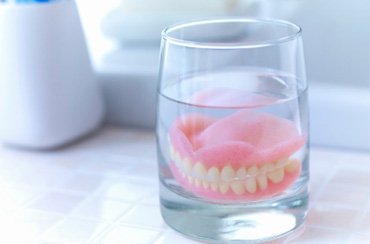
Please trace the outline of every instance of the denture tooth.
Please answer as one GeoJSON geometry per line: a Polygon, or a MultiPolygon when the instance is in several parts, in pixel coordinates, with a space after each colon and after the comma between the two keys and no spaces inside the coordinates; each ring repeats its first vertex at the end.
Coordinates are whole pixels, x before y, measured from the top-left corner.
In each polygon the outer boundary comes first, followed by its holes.
{"type": "Polygon", "coordinates": [[[220,174],[219,169],[215,167],[211,167],[208,171],[207,176],[208,181],[213,182],[218,182],[220,178],[220,174]]]}
{"type": "Polygon", "coordinates": [[[286,171],[290,173],[296,170],[297,169],[298,169],[300,162],[298,159],[291,159],[290,161],[289,159],[289,164],[285,167],[286,171]]]}
{"type": "Polygon", "coordinates": [[[259,172],[257,167],[255,166],[253,166],[249,168],[247,172],[248,173],[248,177],[253,177],[258,175],[258,171],[259,172]]]}
{"type": "Polygon", "coordinates": [[[243,180],[245,179],[247,175],[247,171],[245,167],[242,167],[238,169],[236,173],[236,176],[238,180],[243,180]]]}
{"type": "Polygon", "coordinates": [[[204,165],[200,162],[197,162],[194,167],[193,170],[193,176],[197,178],[198,179],[205,179],[205,178],[207,174],[207,170],[204,165]]]}
{"type": "Polygon", "coordinates": [[[263,190],[267,188],[267,178],[265,174],[261,174],[257,176],[257,181],[260,189],[263,190]]]}
{"type": "Polygon", "coordinates": [[[204,189],[208,189],[209,187],[209,183],[208,182],[203,180],[202,183],[202,185],[204,189]]]}
{"type": "Polygon", "coordinates": [[[246,190],[250,193],[255,193],[257,189],[257,186],[256,181],[254,177],[249,177],[251,178],[247,178],[245,182],[245,186],[246,190]]]}
{"type": "Polygon", "coordinates": [[[235,172],[231,166],[225,166],[222,171],[221,174],[221,179],[224,181],[229,182],[233,180],[235,175],[235,172]]]}
{"type": "Polygon", "coordinates": [[[225,182],[221,182],[219,186],[220,190],[220,191],[222,194],[226,194],[229,188],[229,184],[225,182]]]}
{"type": "Polygon", "coordinates": [[[216,192],[218,189],[218,183],[214,182],[215,183],[210,183],[210,184],[212,191],[216,192]]]}
{"type": "Polygon", "coordinates": [[[194,183],[196,187],[200,187],[201,183],[201,180],[200,180],[196,178],[194,179],[194,183]]]}
{"type": "Polygon", "coordinates": [[[236,181],[230,184],[231,188],[236,195],[241,195],[245,193],[245,189],[243,183],[244,182],[238,181],[236,181]]]}
{"type": "Polygon", "coordinates": [[[289,162],[289,158],[283,158],[279,160],[276,162],[276,168],[282,168],[286,166],[289,162]]]}
{"type": "Polygon", "coordinates": [[[284,176],[284,168],[278,168],[276,169],[272,172],[268,173],[267,176],[272,182],[276,184],[277,183],[281,182],[283,180],[284,176]]]}
{"type": "Polygon", "coordinates": [[[275,166],[271,163],[268,163],[264,165],[260,168],[259,173],[259,174],[263,174],[273,171],[274,167],[275,166]]]}
{"type": "Polygon", "coordinates": [[[187,176],[187,179],[190,184],[193,184],[194,182],[194,178],[191,176],[187,176]]]}
{"type": "Polygon", "coordinates": [[[183,161],[183,170],[187,175],[191,174],[192,170],[192,165],[190,159],[186,158],[183,161]]]}

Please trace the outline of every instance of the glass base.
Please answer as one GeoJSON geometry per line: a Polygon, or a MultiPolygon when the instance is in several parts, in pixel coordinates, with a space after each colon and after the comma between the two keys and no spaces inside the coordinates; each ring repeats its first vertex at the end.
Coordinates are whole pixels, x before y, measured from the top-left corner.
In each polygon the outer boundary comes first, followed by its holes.
{"type": "Polygon", "coordinates": [[[215,243],[262,243],[284,237],[293,232],[301,227],[307,214],[308,198],[308,191],[306,186],[296,192],[288,198],[273,199],[269,201],[260,202],[249,204],[214,204],[185,198],[170,191],[161,183],[161,209],[162,215],[166,223],[175,230],[191,238],[199,241],[215,243]]]}

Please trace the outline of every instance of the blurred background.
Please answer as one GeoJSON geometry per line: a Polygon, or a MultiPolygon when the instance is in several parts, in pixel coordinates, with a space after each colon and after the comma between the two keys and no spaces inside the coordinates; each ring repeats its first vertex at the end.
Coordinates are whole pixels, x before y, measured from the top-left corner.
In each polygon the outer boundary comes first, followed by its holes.
{"type": "Polygon", "coordinates": [[[302,27],[307,69],[307,76],[310,87],[311,138],[314,145],[364,150],[370,150],[370,73],[367,69],[370,65],[370,30],[367,26],[370,21],[370,2],[361,0],[213,0],[189,0],[185,1],[159,0],[140,1],[136,0],[76,0],[77,9],[73,1],[59,0],[0,0],[0,50],[7,58],[0,59],[0,118],[2,122],[0,134],[5,134],[16,144],[50,147],[60,145],[97,128],[103,122],[120,126],[129,126],[153,129],[155,124],[156,94],[160,39],[161,32],[164,27],[180,22],[218,17],[275,18],[292,21],[302,27]],[[55,80],[53,85],[48,81],[55,80]]]}
{"type": "Polygon", "coordinates": [[[204,0],[178,1],[163,0],[153,1],[113,0],[101,1],[95,0],[89,1],[77,0],[88,41],[90,53],[96,71],[102,84],[107,104],[107,122],[115,124],[137,125],[149,128],[153,126],[155,114],[155,96],[158,54],[161,28],[179,22],[210,17],[235,16],[285,19],[302,26],[307,69],[307,76],[310,86],[311,126],[312,143],[318,145],[370,150],[370,130],[368,126],[370,122],[370,74],[368,70],[370,63],[370,29],[366,27],[369,22],[370,2],[358,0],[351,1],[345,0],[224,0],[208,1],[204,0]]]}

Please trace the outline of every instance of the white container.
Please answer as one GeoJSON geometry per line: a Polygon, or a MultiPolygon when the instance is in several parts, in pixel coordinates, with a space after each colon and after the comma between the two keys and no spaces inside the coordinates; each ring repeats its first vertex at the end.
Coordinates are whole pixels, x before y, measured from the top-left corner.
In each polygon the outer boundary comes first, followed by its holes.
{"type": "Polygon", "coordinates": [[[33,3],[15,4],[0,3],[0,137],[6,143],[13,144],[19,146],[43,149],[61,146],[82,136],[97,128],[100,124],[104,115],[102,98],[92,70],[75,2],[71,0],[60,0],[44,3],[33,3]]]}

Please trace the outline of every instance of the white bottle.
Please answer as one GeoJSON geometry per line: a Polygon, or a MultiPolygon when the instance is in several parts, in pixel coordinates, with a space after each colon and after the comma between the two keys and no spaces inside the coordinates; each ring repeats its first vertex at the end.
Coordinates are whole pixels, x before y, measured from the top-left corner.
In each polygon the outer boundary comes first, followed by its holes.
{"type": "Polygon", "coordinates": [[[71,0],[60,0],[43,3],[0,3],[0,137],[3,142],[19,146],[43,149],[58,147],[76,139],[94,130],[101,124],[104,113],[102,98],[92,70],[75,2],[71,0]]]}

